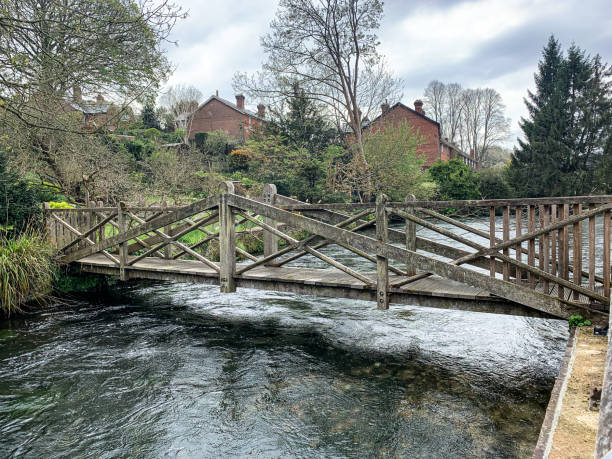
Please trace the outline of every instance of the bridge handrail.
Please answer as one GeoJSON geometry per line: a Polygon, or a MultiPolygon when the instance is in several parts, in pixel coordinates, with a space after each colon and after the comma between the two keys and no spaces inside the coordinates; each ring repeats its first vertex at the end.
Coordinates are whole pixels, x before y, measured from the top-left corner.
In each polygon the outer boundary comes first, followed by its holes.
{"type": "MultiPolygon", "coordinates": [[[[461,200],[441,201],[419,200],[404,202],[388,202],[386,206],[392,208],[412,208],[416,207],[433,208],[445,208],[494,207],[540,205],[589,204],[601,204],[612,203],[612,195],[599,195],[597,196],[583,196],[561,197],[505,199],[461,200]]],[[[287,210],[307,210],[311,211],[322,210],[353,210],[377,207],[375,202],[370,202],[366,203],[333,203],[327,204],[319,203],[307,204],[303,203],[297,204],[284,203],[281,207],[287,210]]]]}

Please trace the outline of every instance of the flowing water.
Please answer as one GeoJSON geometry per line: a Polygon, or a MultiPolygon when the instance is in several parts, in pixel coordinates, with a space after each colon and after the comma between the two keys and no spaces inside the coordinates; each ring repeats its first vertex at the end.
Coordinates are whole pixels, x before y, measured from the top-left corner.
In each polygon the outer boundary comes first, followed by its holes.
{"type": "MultiPolygon", "coordinates": [[[[235,294],[221,295],[215,285],[135,282],[115,285],[108,294],[75,300],[69,304],[50,306],[36,314],[0,322],[0,456],[70,457],[531,457],[567,338],[567,322],[396,305],[388,311],[377,311],[374,303],[241,289],[235,294]]],[[[326,252],[358,268],[362,263],[336,249],[328,248],[326,252]]],[[[306,258],[298,263],[312,266],[316,263],[306,258]]]]}

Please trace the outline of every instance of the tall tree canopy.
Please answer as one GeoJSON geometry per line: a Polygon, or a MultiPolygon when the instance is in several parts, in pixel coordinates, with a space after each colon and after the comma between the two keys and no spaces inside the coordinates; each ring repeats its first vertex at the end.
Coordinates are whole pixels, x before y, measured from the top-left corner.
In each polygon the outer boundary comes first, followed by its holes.
{"type": "Polygon", "coordinates": [[[153,91],[172,69],[162,47],[176,21],[185,15],[181,9],[167,0],[0,0],[0,135],[10,152],[9,161],[12,168],[52,185],[72,199],[82,198],[84,188],[107,194],[109,186],[117,194],[126,189],[125,154],[101,136],[93,135],[84,121],[84,104],[105,115],[96,127],[101,130],[116,123],[131,102],[153,91]],[[83,95],[105,94],[95,104],[81,101],[83,95]]]}
{"type": "Polygon", "coordinates": [[[388,71],[383,58],[376,49],[379,43],[376,33],[382,18],[384,4],[379,0],[281,0],[275,18],[271,24],[271,32],[260,39],[267,58],[260,73],[251,76],[238,72],[234,78],[234,85],[236,89],[267,100],[269,105],[291,96],[296,82],[307,97],[324,104],[335,117],[339,125],[348,126],[355,137],[358,155],[364,160],[361,140],[363,119],[373,113],[385,99],[399,99],[401,82],[388,71]]]}
{"type": "Polygon", "coordinates": [[[609,192],[611,183],[609,163],[612,159],[611,141],[612,129],[612,72],[610,66],[602,62],[600,56],[591,57],[578,47],[572,44],[565,56],[558,41],[551,36],[545,48],[535,76],[536,91],[529,91],[525,102],[530,118],[520,121],[525,138],[519,140],[519,147],[515,149],[509,171],[513,184],[521,196],[545,196],[589,194],[599,192],[609,192]]]}
{"type": "Polygon", "coordinates": [[[4,110],[29,125],[40,127],[61,129],[54,116],[61,108],[65,96],[71,92],[78,97],[81,92],[93,94],[104,93],[124,102],[129,102],[138,97],[168,75],[171,67],[161,47],[178,18],[184,16],[180,8],[164,0],[0,0],[0,104],[4,110]]]}

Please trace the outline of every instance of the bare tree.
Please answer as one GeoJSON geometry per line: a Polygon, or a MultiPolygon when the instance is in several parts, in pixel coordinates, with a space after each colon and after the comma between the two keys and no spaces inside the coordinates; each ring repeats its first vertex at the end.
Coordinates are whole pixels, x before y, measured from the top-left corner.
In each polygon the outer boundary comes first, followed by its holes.
{"type": "Polygon", "coordinates": [[[389,71],[385,61],[377,51],[378,39],[376,32],[379,27],[383,12],[383,6],[381,0],[281,0],[275,18],[271,24],[271,32],[263,37],[261,43],[268,58],[259,73],[250,76],[239,72],[234,77],[234,88],[266,100],[270,106],[291,96],[295,82],[302,89],[307,97],[322,103],[329,109],[328,115],[336,118],[350,128],[355,140],[356,156],[367,168],[362,145],[362,121],[376,112],[385,99],[399,100],[402,82],[389,71]]]}
{"type": "Polygon", "coordinates": [[[425,98],[433,113],[433,118],[441,124],[441,133],[452,142],[458,142],[463,151],[473,150],[477,161],[484,163],[488,162],[488,153],[493,145],[497,145],[507,138],[511,121],[504,116],[505,107],[499,93],[491,88],[464,89],[457,83],[446,84],[437,80],[432,80],[424,91],[425,98]]]}
{"type": "Polygon", "coordinates": [[[168,110],[174,121],[175,128],[185,130],[184,141],[186,144],[193,119],[192,115],[198,108],[203,96],[200,90],[193,86],[179,85],[169,87],[160,98],[160,104],[168,110]]]}
{"type": "Polygon", "coordinates": [[[480,144],[479,161],[488,161],[491,147],[507,139],[510,127],[510,119],[504,116],[505,105],[503,104],[501,96],[497,91],[491,88],[485,88],[482,92],[481,106],[483,117],[483,130],[480,144]]]}
{"type": "Polygon", "coordinates": [[[447,136],[447,130],[444,122],[448,104],[447,97],[447,92],[446,85],[438,80],[432,80],[428,85],[424,92],[425,100],[427,107],[433,109],[433,119],[441,124],[442,132],[447,136]]]}
{"type": "Polygon", "coordinates": [[[446,86],[446,108],[444,118],[444,123],[445,127],[444,132],[447,137],[451,142],[455,142],[457,140],[461,126],[462,112],[462,103],[461,94],[463,90],[460,84],[456,83],[451,83],[446,86]]]}

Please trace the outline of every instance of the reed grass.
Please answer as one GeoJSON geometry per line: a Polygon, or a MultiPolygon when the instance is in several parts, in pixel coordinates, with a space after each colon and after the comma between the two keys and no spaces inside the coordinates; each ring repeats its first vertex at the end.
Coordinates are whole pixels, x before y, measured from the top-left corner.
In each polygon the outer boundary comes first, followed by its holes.
{"type": "Polygon", "coordinates": [[[34,300],[41,301],[51,290],[52,283],[55,273],[55,267],[52,256],[53,250],[45,241],[42,235],[32,230],[28,230],[20,235],[9,238],[0,236],[0,311],[9,316],[13,313],[21,311],[21,307],[27,302],[34,300]]]}

